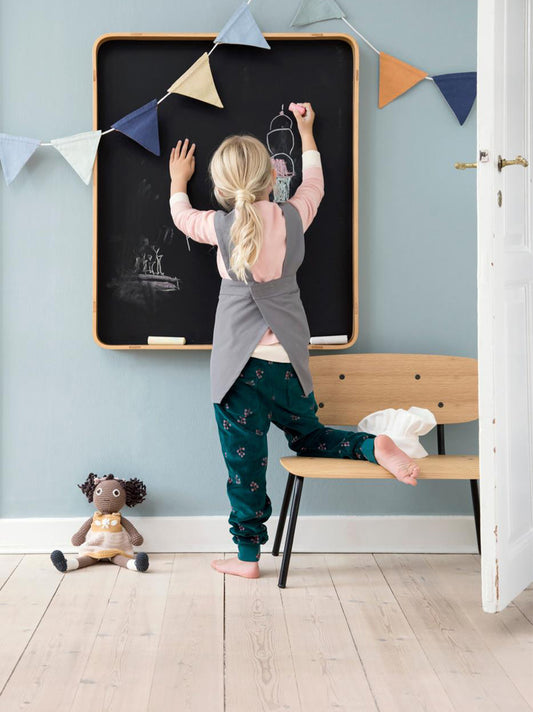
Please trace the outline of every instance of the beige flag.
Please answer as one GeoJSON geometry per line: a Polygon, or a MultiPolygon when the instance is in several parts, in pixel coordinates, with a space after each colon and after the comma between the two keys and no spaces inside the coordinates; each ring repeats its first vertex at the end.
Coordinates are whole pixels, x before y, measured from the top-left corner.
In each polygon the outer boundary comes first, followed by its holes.
{"type": "Polygon", "coordinates": [[[220,108],[224,107],[217,92],[212,75],[210,67],[208,54],[204,53],[188,70],[177,79],[167,91],[184,95],[212,104],[220,108]]]}

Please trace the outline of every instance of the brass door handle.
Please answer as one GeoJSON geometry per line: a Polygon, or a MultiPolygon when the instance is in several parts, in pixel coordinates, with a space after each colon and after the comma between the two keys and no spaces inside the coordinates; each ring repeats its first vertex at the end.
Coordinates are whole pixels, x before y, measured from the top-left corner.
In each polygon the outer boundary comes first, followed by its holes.
{"type": "MultiPolygon", "coordinates": [[[[501,171],[503,167],[511,165],[521,165],[526,168],[529,164],[527,160],[523,157],[519,155],[514,159],[510,160],[504,159],[503,160],[500,154],[498,157],[498,170],[501,171]]],[[[477,162],[468,163],[456,162],[454,167],[457,169],[463,170],[467,168],[477,168],[477,162]]]]}
{"type": "Polygon", "coordinates": [[[456,162],[455,164],[455,168],[458,169],[463,170],[467,168],[477,168],[477,164],[476,162],[470,163],[464,163],[456,162]]]}
{"type": "Polygon", "coordinates": [[[519,155],[513,160],[502,159],[501,154],[498,157],[498,170],[501,171],[503,167],[511,165],[523,165],[521,166],[526,167],[529,165],[527,159],[526,159],[519,155]]]}

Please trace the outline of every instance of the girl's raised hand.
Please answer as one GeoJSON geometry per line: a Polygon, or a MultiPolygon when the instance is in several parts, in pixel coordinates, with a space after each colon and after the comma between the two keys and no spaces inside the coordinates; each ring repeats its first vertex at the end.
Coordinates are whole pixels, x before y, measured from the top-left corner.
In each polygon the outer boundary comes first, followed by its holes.
{"type": "Polygon", "coordinates": [[[315,113],[310,103],[308,102],[298,102],[301,106],[305,107],[306,111],[305,115],[303,117],[298,110],[294,109],[292,111],[297,123],[300,134],[307,132],[312,132],[313,128],[313,124],[315,117],[315,113]]]}
{"type": "Polygon", "coordinates": [[[195,167],[195,158],[194,154],[195,148],[195,142],[189,146],[189,140],[187,137],[185,141],[179,140],[174,148],[172,148],[169,161],[169,169],[171,180],[177,182],[188,182],[194,173],[195,167]]]}

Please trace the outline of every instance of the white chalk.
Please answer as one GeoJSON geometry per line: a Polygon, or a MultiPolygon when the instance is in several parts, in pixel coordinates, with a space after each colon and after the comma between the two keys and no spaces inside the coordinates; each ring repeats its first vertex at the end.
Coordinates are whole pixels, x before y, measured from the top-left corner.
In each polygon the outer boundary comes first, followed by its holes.
{"type": "Polygon", "coordinates": [[[156,336],[148,336],[148,344],[155,345],[182,345],[186,344],[186,337],[156,336]]]}
{"type": "Polygon", "coordinates": [[[348,335],[332,335],[330,336],[315,336],[310,338],[310,343],[315,345],[322,344],[340,344],[348,342],[348,335]]]}

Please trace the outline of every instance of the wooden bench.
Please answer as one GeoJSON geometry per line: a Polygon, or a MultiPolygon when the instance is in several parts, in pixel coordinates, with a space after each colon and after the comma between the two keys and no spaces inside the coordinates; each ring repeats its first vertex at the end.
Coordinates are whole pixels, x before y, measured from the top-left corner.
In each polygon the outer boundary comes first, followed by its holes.
{"type": "MultiPolygon", "coordinates": [[[[407,409],[413,406],[430,409],[436,417],[438,454],[415,460],[421,466],[418,480],[431,479],[470,479],[478,547],[480,552],[479,505],[478,483],[479,475],[479,457],[471,455],[459,456],[445,455],[444,425],[450,423],[463,423],[478,419],[477,359],[451,356],[410,354],[346,354],[310,357],[310,362],[320,421],[329,426],[354,426],[370,413],[388,408],[407,409]]],[[[274,556],[278,555],[291,495],[293,497],[278,586],[285,588],[304,478],[353,479],[395,479],[393,475],[380,466],[366,461],[330,458],[292,456],[281,458],[281,464],[289,472],[272,552],[274,556]]]]}

